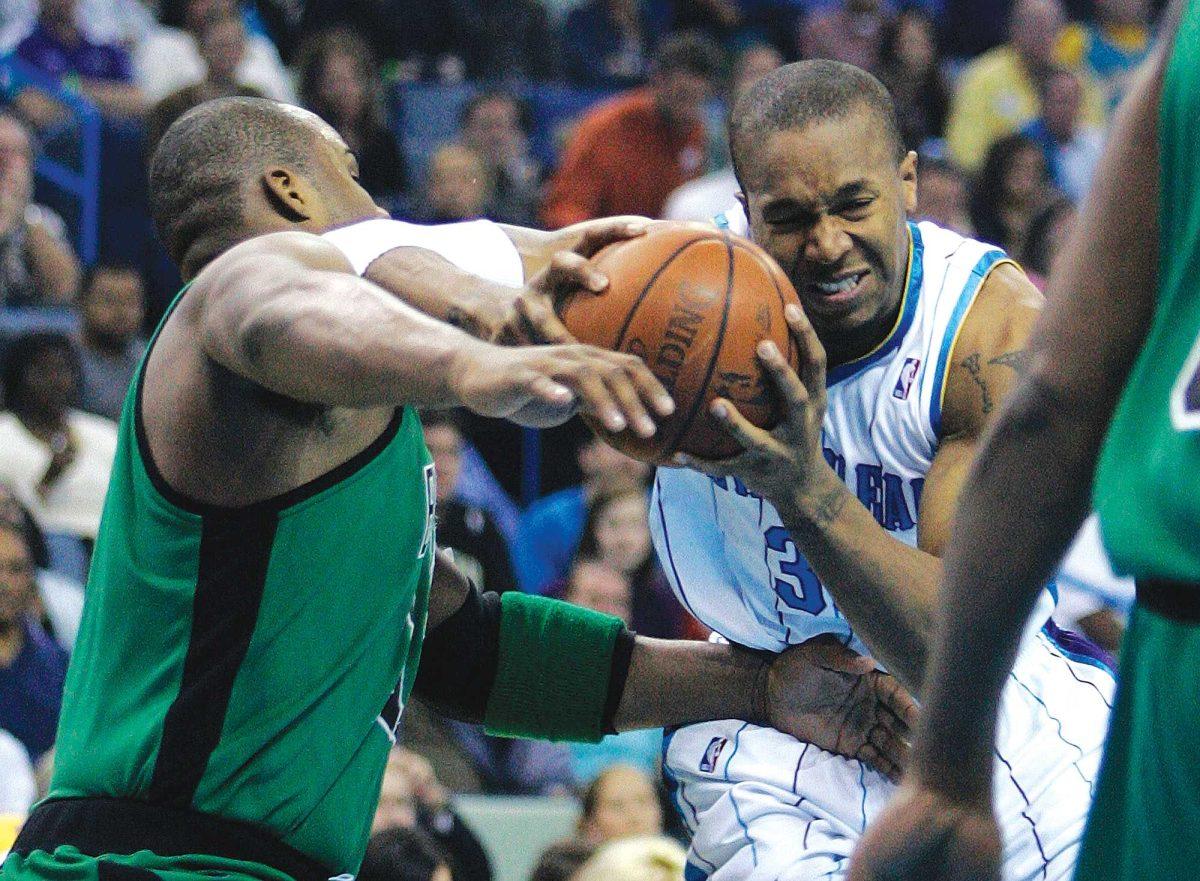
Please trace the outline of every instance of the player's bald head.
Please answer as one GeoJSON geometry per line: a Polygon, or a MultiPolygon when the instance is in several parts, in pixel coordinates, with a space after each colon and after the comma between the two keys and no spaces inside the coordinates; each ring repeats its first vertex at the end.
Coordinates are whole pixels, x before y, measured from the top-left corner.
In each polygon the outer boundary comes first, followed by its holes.
{"type": "Polygon", "coordinates": [[[843,119],[865,111],[877,119],[880,137],[889,142],[898,164],[906,153],[899,129],[893,99],[884,85],[868,72],[849,64],[830,60],[810,60],[785,65],[769,73],[743,93],[734,106],[729,123],[730,150],[736,175],[744,191],[753,184],[748,178],[754,174],[756,148],[767,137],[776,132],[801,129],[824,122],[843,119]]]}
{"type": "Polygon", "coordinates": [[[224,231],[232,233],[243,226],[244,184],[274,164],[302,171],[310,167],[319,139],[337,136],[319,117],[300,108],[260,98],[234,97],[211,100],[187,112],[164,133],[150,162],[150,203],[157,231],[173,260],[180,264],[196,240],[224,231]]]}

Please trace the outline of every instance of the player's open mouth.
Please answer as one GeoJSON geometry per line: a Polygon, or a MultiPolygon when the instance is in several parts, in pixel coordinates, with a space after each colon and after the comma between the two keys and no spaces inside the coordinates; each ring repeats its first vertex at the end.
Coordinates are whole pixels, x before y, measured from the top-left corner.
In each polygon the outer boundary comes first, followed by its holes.
{"type": "Polygon", "coordinates": [[[854,299],[858,294],[864,279],[870,273],[866,270],[842,275],[834,279],[820,282],[813,282],[808,285],[809,289],[819,296],[820,300],[831,303],[843,303],[854,299]]]}

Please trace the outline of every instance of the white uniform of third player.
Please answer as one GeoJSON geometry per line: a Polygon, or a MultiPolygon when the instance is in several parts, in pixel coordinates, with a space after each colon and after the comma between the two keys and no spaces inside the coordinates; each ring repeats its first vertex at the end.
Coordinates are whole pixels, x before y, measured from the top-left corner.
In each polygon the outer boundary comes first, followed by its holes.
{"type": "MultiPolygon", "coordinates": [[[[732,720],[683,727],[666,736],[663,769],[680,812],[693,835],[686,877],[690,881],[801,881],[844,877],[855,841],[894,792],[894,785],[862,763],[831,754],[774,730],[732,720]]],[[[897,324],[884,342],[868,356],[830,370],[823,442],[826,459],[887,530],[899,540],[915,546],[922,487],[939,442],[942,397],[956,334],[988,271],[1007,257],[999,250],[926,223],[912,224],[908,280],[897,324]]],[[[1093,791],[1115,685],[1110,669],[1088,649],[1058,632],[1048,621],[1054,600],[1047,590],[1029,623],[1016,667],[1005,690],[997,742],[995,787],[1005,841],[1005,881],[1070,878],[1093,791]]],[[[773,507],[732,479],[716,480],[691,470],[659,469],[652,497],[650,517],[656,551],[683,605],[721,638],[774,652],[822,633],[834,633],[859,652],[867,651],[800,554],[773,507]]],[[[745,218],[739,210],[724,216],[735,232],[745,233],[745,218]]]]}

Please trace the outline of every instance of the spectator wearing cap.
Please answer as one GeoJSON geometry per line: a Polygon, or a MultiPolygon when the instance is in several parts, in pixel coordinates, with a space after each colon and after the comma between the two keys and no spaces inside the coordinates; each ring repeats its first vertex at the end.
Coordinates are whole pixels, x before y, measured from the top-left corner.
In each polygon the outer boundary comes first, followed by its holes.
{"type": "Polygon", "coordinates": [[[685,33],[664,40],[656,54],[655,69],[648,86],[619,95],[585,114],[567,148],[560,167],[551,184],[543,215],[544,223],[554,228],[605,215],[630,214],[658,217],[669,194],[681,184],[700,175],[707,165],[706,105],[714,93],[722,62],[721,50],[707,38],[685,33]]]}
{"type": "Polygon", "coordinates": [[[74,299],[79,284],[80,264],[65,237],[65,225],[53,211],[32,202],[35,151],[33,137],[26,125],[12,114],[0,112],[0,306],[45,305],[67,305],[74,299]]]}
{"type": "Polygon", "coordinates": [[[1095,0],[1092,18],[1068,24],[1061,33],[1057,55],[1063,64],[1088,74],[1101,85],[1110,109],[1115,107],[1124,93],[1131,75],[1149,51],[1151,36],[1150,21],[1152,4],[1147,0],[1095,0]]]}

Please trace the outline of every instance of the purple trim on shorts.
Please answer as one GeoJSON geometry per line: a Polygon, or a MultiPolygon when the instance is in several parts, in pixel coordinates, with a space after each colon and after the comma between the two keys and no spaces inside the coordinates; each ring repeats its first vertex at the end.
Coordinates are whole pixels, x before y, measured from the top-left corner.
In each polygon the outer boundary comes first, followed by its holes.
{"type": "Polygon", "coordinates": [[[1043,629],[1048,638],[1070,659],[1101,668],[1115,676],[1116,663],[1112,655],[1081,634],[1059,628],[1052,619],[1048,619],[1043,629]]]}

